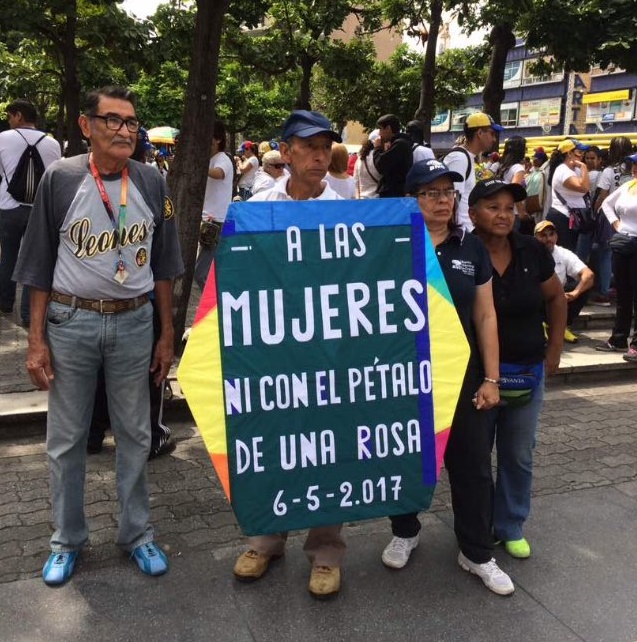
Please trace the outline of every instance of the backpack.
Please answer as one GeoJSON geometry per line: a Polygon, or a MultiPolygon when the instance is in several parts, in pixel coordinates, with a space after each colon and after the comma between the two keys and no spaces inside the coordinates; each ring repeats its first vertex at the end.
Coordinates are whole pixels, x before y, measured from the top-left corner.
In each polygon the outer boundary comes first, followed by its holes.
{"type": "Polygon", "coordinates": [[[9,182],[5,172],[5,178],[8,182],[7,187],[7,192],[18,202],[24,204],[32,204],[35,198],[36,191],[45,169],[41,156],[37,149],[37,145],[45,138],[46,134],[44,134],[31,146],[24,136],[16,129],[15,131],[21,136],[27,145],[19,160],[14,173],[9,182]]]}

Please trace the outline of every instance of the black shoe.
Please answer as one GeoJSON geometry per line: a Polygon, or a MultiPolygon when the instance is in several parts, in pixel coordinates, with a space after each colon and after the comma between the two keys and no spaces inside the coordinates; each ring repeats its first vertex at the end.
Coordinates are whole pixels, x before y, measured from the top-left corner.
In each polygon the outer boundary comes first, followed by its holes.
{"type": "Polygon", "coordinates": [[[613,344],[609,340],[598,345],[594,347],[596,351],[605,352],[626,352],[628,348],[622,348],[618,347],[613,344]]]}
{"type": "Polygon", "coordinates": [[[148,459],[149,461],[155,458],[172,453],[176,448],[176,443],[174,439],[170,436],[162,436],[159,441],[155,444],[151,444],[151,449],[149,453],[148,459]]]}

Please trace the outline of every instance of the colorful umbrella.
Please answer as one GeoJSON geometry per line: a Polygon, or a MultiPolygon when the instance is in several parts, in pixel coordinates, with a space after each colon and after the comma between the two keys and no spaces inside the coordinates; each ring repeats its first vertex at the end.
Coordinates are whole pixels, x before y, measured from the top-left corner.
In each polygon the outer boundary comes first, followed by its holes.
{"type": "Polygon", "coordinates": [[[148,136],[151,143],[170,144],[174,144],[175,140],[179,133],[179,130],[175,128],[167,126],[160,126],[148,130],[148,136]]]}

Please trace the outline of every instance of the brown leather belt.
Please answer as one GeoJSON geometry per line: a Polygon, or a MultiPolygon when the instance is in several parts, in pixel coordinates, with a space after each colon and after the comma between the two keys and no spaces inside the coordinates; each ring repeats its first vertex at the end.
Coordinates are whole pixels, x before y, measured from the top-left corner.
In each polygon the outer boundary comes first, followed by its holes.
{"type": "Polygon", "coordinates": [[[115,314],[136,309],[147,303],[151,297],[148,293],[131,299],[113,300],[92,300],[63,294],[52,290],[50,300],[76,308],[84,309],[94,311],[103,314],[115,314]]]}

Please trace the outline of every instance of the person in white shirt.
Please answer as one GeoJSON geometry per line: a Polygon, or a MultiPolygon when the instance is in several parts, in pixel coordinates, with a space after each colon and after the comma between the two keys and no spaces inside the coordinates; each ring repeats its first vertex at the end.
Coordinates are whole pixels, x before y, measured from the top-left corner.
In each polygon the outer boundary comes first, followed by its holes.
{"type": "Polygon", "coordinates": [[[612,253],[612,268],[617,292],[616,309],[616,316],[612,334],[608,341],[596,348],[597,350],[625,352],[628,342],[628,350],[623,356],[624,361],[637,362],[637,314],[634,309],[634,303],[637,299],[637,153],[625,158],[632,166],[632,180],[623,184],[604,200],[602,210],[615,233],[610,242],[612,253]],[[631,323],[635,323],[631,337],[631,323]]]}
{"type": "Polygon", "coordinates": [[[354,168],[354,172],[353,176],[356,183],[356,198],[363,199],[378,198],[377,190],[381,177],[380,172],[375,168],[373,157],[373,151],[381,145],[380,132],[376,129],[369,133],[368,139],[360,148],[354,168]]]}
{"type": "Polygon", "coordinates": [[[346,146],[341,143],[333,143],[332,150],[332,156],[325,179],[332,189],[344,199],[356,199],[356,182],[354,178],[347,173],[347,169],[349,156],[346,146]]]}
{"type": "MultiPolygon", "coordinates": [[[[12,278],[22,240],[33,205],[16,201],[7,190],[15,172],[20,159],[28,144],[36,146],[45,168],[61,158],[61,148],[57,141],[36,128],[38,115],[35,106],[26,100],[15,100],[7,106],[6,113],[10,130],[0,133],[0,313],[12,313],[16,295],[16,284],[12,278]]],[[[29,288],[23,287],[20,306],[21,322],[28,326],[30,321],[29,288]]]]}
{"type": "MultiPolygon", "coordinates": [[[[289,166],[290,174],[275,183],[274,187],[253,196],[250,201],[340,200],[340,198],[324,179],[330,162],[332,151],[332,142],[341,142],[340,136],[332,130],[328,119],[318,112],[302,110],[293,111],[284,124],[280,147],[281,157],[289,166]]],[[[323,598],[335,595],[339,592],[341,581],[340,569],[346,546],[341,534],[342,524],[334,524],[310,528],[303,548],[313,566],[308,589],[314,597],[323,598]]],[[[287,532],[249,537],[249,550],[240,555],[235,564],[233,572],[236,578],[243,581],[253,581],[262,577],[267,570],[271,560],[284,555],[287,532]]]]}
{"type": "Polygon", "coordinates": [[[217,119],[214,124],[213,140],[203,207],[199,249],[195,267],[194,280],[203,291],[216,249],[222,227],[226,217],[228,208],[232,200],[234,168],[231,158],[226,152],[226,131],[223,123],[217,119]]]}
{"type": "Polygon", "coordinates": [[[423,122],[416,120],[412,120],[407,123],[405,130],[412,142],[413,163],[422,162],[429,160],[435,160],[435,156],[433,150],[424,143],[423,122]]]}
{"type": "Polygon", "coordinates": [[[237,171],[239,175],[238,189],[241,200],[248,200],[252,194],[252,188],[257,171],[259,167],[259,161],[256,154],[257,148],[253,142],[248,140],[243,142],[238,151],[244,158],[237,158],[237,171]]]}
{"type": "Polygon", "coordinates": [[[262,166],[257,171],[252,188],[252,195],[269,189],[284,175],[285,169],[285,164],[282,160],[279,152],[274,150],[264,153],[262,160],[262,166]]]}
{"type": "Polygon", "coordinates": [[[583,161],[583,154],[589,147],[572,138],[568,138],[561,142],[551,156],[549,167],[548,183],[552,186],[552,197],[551,206],[547,214],[546,219],[554,223],[557,231],[560,245],[572,251],[576,251],[578,232],[570,228],[569,221],[570,217],[569,208],[586,208],[587,204],[584,197],[588,194],[590,187],[590,179],[587,166],[583,161]]]}
{"type": "Polygon", "coordinates": [[[572,332],[571,327],[574,320],[579,314],[586,303],[587,293],[592,287],[594,283],[594,274],[575,253],[557,244],[558,234],[555,226],[551,221],[545,220],[538,223],[534,229],[534,237],[549,250],[555,263],[555,272],[564,289],[567,305],[567,324],[565,329],[564,338],[565,342],[574,343],[578,341],[578,337],[572,332]]]}
{"type": "Polygon", "coordinates": [[[492,150],[496,143],[496,133],[504,131],[503,127],[495,122],[487,113],[475,112],[466,118],[463,128],[465,143],[458,147],[453,148],[443,159],[444,164],[452,171],[456,172],[462,176],[464,180],[453,184],[460,194],[457,213],[457,220],[459,224],[469,231],[473,230],[473,224],[469,217],[469,210],[468,197],[476,183],[475,167],[476,163],[476,156],[492,150]]]}

